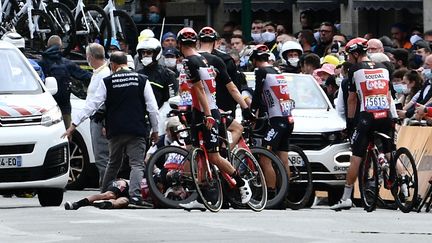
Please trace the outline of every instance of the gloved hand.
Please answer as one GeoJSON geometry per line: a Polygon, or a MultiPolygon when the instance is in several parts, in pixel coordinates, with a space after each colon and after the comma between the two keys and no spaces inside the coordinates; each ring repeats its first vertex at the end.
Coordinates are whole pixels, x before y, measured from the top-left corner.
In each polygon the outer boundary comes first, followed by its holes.
{"type": "Polygon", "coordinates": [[[253,114],[249,108],[244,108],[246,109],[242,109],[242,116],[244,120],[253,120],[255,119],[255,115],[253,114]]]}

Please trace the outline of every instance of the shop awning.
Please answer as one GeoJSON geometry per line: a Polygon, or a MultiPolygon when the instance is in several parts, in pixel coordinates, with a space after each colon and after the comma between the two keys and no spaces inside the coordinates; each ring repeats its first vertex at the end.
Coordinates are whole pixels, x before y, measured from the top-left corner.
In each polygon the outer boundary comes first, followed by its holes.
{"type": "Polygon", "coordinates": [[[353,8],[358,9],[371,9],[375,10],[382,9],[386,10],[393,9],[399,10],[404,8],[409,9],[417,8],[418,9],[422,9],[423,7],[423,0],[353,0],[353,8]]]}
{"type": "MultiPolygon", "coordinates": [[[[280,12],[286,10],[291,10],[292,6],[292,2],[296,0],[251,0],[252,7],[252,11],[257,11],[261,10],[265,11],[269,11],[271,10],[280,12]]],[[[225,0],[224,3],[224,7],[225,11],[230,11],[228,12],[234,11],[238,12],[241,11],[242,7],[242,0],[225,0]]]]}
{"type": "Polygon", "coordinates": [[[298,8],[303,10],[307,9],[318,10],[322,9],[331,10],[337,9],[339,8],[341,3],[345,3],[348,1],[344,0],[297,0],[296,3],[298,8]]]}

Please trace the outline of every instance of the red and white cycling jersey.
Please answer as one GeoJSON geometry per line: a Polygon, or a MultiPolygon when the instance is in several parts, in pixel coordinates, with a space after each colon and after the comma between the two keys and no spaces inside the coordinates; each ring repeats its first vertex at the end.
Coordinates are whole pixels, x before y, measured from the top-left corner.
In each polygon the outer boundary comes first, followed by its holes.
{"type": "Polygon", "coordinates": [[[366,111],[367,112],[373,113],[375,118],[383,118],[387,117],[388,112],[390,109],[390,101],[388,97],[389,89],[389,73],[387,69],[379,67],[371,66],[367,63],[360,63],[360,68],[356,65],[353,71],[352,75],[352,79],[353,85],[355,82],[355,89],[357,93],[360,100],[360,112],[366,111]]]}
{"type": "Polygon", "coordinates": [[[287,81],[282,74],[275,74],[267,73],[265,81],[263,84],[263,94],[264,102],[266,103],[268,112],[270,118],[275,117],[286,117],[291,116],[291,112],[293,108],[293,102],[290,98],[287,81]]]}

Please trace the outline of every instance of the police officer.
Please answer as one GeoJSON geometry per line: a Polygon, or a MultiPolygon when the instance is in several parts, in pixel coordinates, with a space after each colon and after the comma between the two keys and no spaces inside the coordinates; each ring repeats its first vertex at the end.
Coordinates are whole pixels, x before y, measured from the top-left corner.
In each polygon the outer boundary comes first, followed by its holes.
{"type": "Polygon", "coordinates": [[[109,148],[110,160],[107,166],[103,180],[102,187],[102,192],[106,191],[115,179],[122,163],[123,153],[127,154],[129,158],[129,164],[131,168],[130,177],[130,187],[129,192],[131,205],[140,206],[150,206],[142,199],[140,185],[143,178],[145,148],[145,144],[147,132],[147,124],[144,116],[148,112],[151,124],[154,131],[151,136],[153,142],[157,142],[159,133],[155,132],[158,128],[158,112],[156,100],[151,86],[146,76],[137,73],[130,70],[127,65],[127,58],[125,53],[121,52],[114,52],[110,57],[110,63],[113,74],[103,79],[95,92],[93,98],[86,100],[86,104],[82,111],[75,116],[72,124],[63,135],[70,137],[75,128],[92,114],[104,103],[106,107],[106,129],[109,148]]]}

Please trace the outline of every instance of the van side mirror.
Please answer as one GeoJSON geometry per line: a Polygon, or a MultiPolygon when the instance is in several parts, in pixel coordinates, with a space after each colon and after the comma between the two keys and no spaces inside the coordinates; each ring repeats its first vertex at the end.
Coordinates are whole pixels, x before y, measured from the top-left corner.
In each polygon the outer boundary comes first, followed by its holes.
{"type": "Polygon", "coordinates": [[[46,77],[45,80],[45,84],[47,91],[51,93],[51,95],[55,95],[56,94],[58,90],[57,81],[55,77],[46,77]]]}

